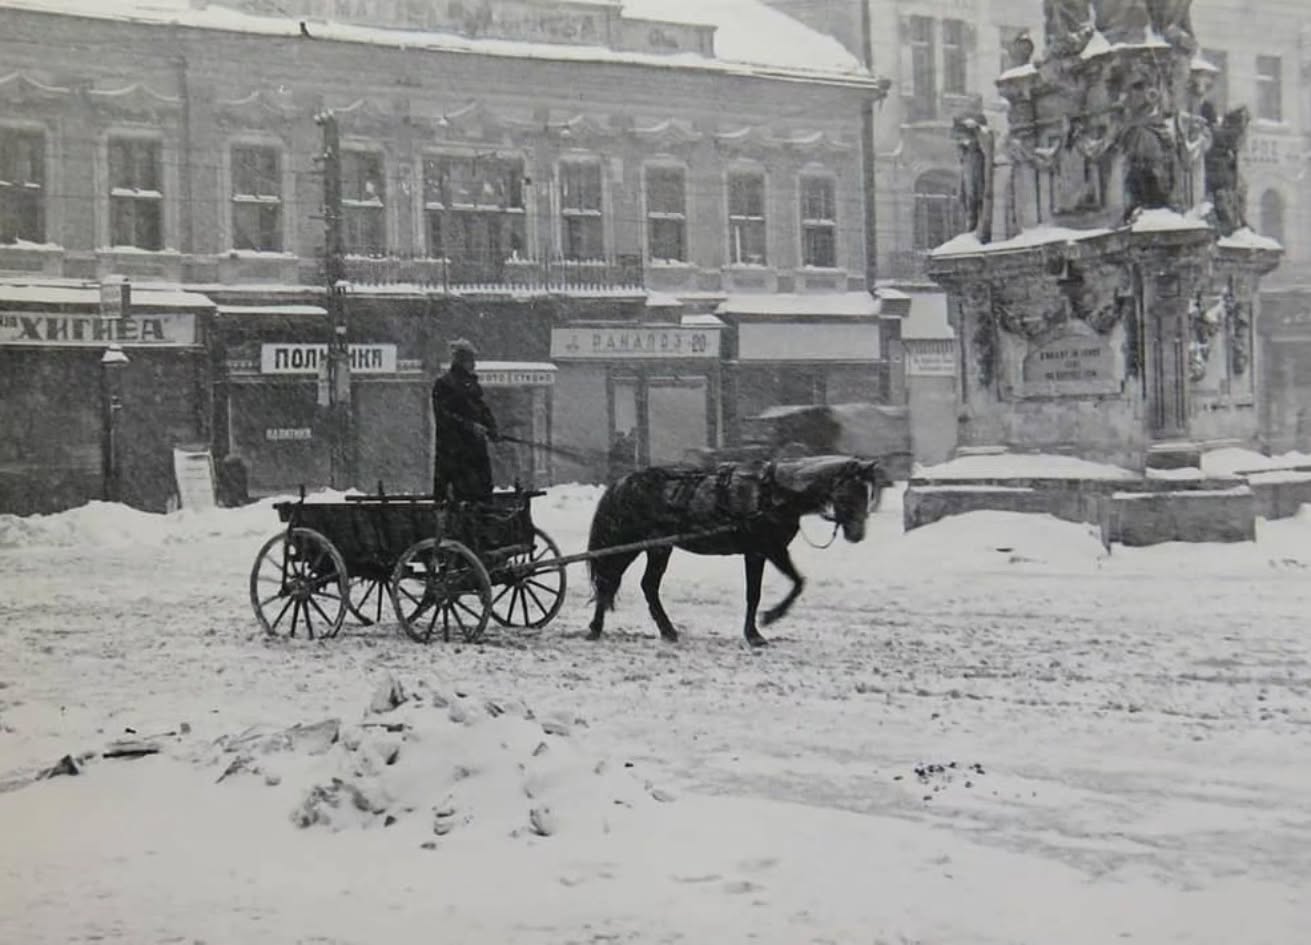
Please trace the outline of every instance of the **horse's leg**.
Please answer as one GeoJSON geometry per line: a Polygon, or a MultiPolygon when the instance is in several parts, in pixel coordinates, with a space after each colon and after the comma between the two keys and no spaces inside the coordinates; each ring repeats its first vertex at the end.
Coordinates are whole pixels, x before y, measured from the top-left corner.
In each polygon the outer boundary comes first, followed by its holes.
{"type": "Polygon", "coordinates": [[[589,626],[588,640],[600,640],[604,625],[604,615],[607,610],[613,610],[615,601],[624,573],[636,557],[636,553],[624,553],[595,558],[590,563],[595,600],[594,616],[589,626]]]}
{"type": "Polygon", "coordinates": [[[771,624],[786,614],[789,609],[802,592],[806,581],[793,564],[788,549],[784,547],[773,551],[767,555],[768,559],[776,568],[793,582],[793,586],[785,597],[776,605],[765,612],[762,616],[762,622],[766,625],[771,624]]]}
{"type": "Polygon", "coordinates": [[[655,622],[663,639],[670,642],[677,641],[678,635],[662,605],[659,596],[659,588],[673,550],[670,546],[647,549],[647,563],[641,585],[647,601],[650,614],[655,622]]]}
{"type": "Polygon", "coordinates": [[[765,557],[757,553],[746,553],[744,557],[744,563],[746,590],[746,609],[744,627],[744,634],[748,643],[753,646],[763,646],[768,642],[760,633],[756,625],[756,615],[760,601],[765,557]]]}

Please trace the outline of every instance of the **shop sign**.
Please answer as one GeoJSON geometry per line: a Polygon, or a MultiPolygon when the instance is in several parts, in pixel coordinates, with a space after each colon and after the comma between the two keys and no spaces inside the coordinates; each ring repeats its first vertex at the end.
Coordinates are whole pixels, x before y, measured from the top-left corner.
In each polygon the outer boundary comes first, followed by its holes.
{"type": "Polygon", "coordinates": [[[295,441],[307,441],[312,439],[312,429],[308,427],[275,427],[265,429],[264,434],[266,441],[274,442],[295,441]]]}
{"type": "Polygon", "coordinates": [[[953,347],[922,350],[908,344],[906,354],[906,375],[923,377],[936,376],[955,377],[957,370],[957,360],[953,347]]]}
{"type": "Polygon", "coordinates": [[[480,384],[485,387],[527,387],[554,386],[555,372],[551,370],[499,369],[485,369],[479,366],[477,373],[480,384]]]}
{"type": "Polygon", "coordinates": [[[93,315],[34,313],[0,313],[0,345],[28,345],[62,347],[96,347],[114,343],[126,347],[192,346],[196,343],[195,317],[194,313],[168,313],[109,318],[93,315]]]}
{"type": "Polygon", "coordinates": [[[613,326],[553,329],[551,337],[551,358],[561,360],[634,359],[716,359],[719,355],[719,333],[717,329],[642,326],[630,327],[613,326]]]}
{"type": "Polygon", "coordinates": [[[173,452],[173,462],[180,507],[185,509],[202,510],[214,508],[216,503],[215,476],[212,455],[209,450],[186,450],[175,448],[173,452]]]}
{"type": "Polygon", "coordinates": [[[1057,395],[1073,395],[1116,392],[1119,388],[1119,380],[1114,353],[1110,345],[1100,337],[1081,334],[1072,334],[1055,338],[1032,348],[1024,359],[1022,366],[1022,379],[1027,393],[1057,395]]]}
{"type": "MultiPolygon", "coordinates": [[[[327,344],[287,343],[269,343],[261,346],[261,374],[317,374],[321,365],[327,361],[327,344]]],[[[351,371],[355,374],[394,374],[397,370],[397,347],[393,344],[353,344],[348,347],[351,371]]]]}

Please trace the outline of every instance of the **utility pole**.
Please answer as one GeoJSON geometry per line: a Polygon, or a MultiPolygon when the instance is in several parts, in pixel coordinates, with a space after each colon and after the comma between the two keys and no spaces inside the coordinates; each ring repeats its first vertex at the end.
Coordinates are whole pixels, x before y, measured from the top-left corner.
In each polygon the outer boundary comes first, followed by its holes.
{"type": "Polygon", "coordinates": [[[343,226],[342,171],[339,131],[336,116],[330,111],[324,111],[315,118],[323,134],[323,156],[325,241],[324,271],[331,328],[326,358],[326,403],[330,436],[330,484],[333,489],[344,489],[355,485],[353,412],[351,402],[351,380],[346,302],[347,288],[343,226]]]}

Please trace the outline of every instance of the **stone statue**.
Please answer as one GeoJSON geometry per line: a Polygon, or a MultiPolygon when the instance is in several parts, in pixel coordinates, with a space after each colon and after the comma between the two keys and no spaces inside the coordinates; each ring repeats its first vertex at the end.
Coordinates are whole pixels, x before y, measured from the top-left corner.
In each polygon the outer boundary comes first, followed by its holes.
{"type": "Polygon", "coordinates": [[[1035,48],[1032,38],[1027,30],[1023,30],[1012,39],[1007,46],[1008,62],[1008,68],[1018,68],[1030,64],[1035,48]]]}
{"type": "Polygon", "coordinates": [[[1152,124],[1141,124],[1128,127],[1120,138],[1125,158],[1125,208],[1126,218],[1135,210],[1141,208],[1160,208],[1169,206],[1174,192],[1176,165],[1176,151],[1167,128],[1152,124]]]}
{"type": "Polygon", "coordinates": [[[1170,44],[1191,54],[1197,50],[1197,43],[1191,22],[1190,9],[1192,0],[1147,0],[1147,7],[1151,25],[1160,37],[1170,44]]]}
{"type": "Polygon", "coordinates": [[[1218,229],[1226,236],[1247,225],[1245,216],[1246,186],[1239,169],[1239,159],[1250,117],[1247,107],[1241,106],[1227,112],[1212,132],[1212,142],[1205,156],[1206,191],[1215,211],[1218,229]]]}
{"type": "Polygon", "coordinates": [[[1076,55],[1084,49],[1094,32],[1089,0],[1044,0],[1043,7],[1047,55],[1051,57],[1062,57],[1076,55]]]}
{"type": "Polygon", "coordinates": [[[961,162],[961,178],[960,197],[964,215],[965,231],[974,233],[981,242],[989,242],[991,238],[992,194],[992,178],[994,155],[994,134],[988,126],[986,117],[981,112],[956,117],[953,121],[952,136],[956,142],[961,162]]]}
{"type": "Polygon", "coordinates": [[[1143,43],[1147,37],[1146,29],[1151,21],[1148,13],[1147,4],[1150,0],[1094,0],[1094,24],[1108,42],[1114,45],[1120,43],[1143,43]]]}

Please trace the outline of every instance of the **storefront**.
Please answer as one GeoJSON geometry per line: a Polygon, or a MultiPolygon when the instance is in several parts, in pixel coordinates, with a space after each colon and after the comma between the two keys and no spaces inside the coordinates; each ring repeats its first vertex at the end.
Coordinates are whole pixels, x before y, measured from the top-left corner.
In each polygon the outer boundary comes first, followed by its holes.
{"type": "Polygon", "coordinates": [[[1262,437],[1273,452],[1311,451],[1311,290],[1302,288],[1268,290],[1261,295],[1261,312],[1257,323],[1261,338],[1260,365],[1260,398],[1262,437]]]}
{"type": "MultiPolygon", "coordinates": [[[[331,435],[327,410],[326,361],[328,327],[326,309],[312,305],[222,306],[218,310],[224,343],[224,385],[227,441],[222,451],[243,463],[251,494],[258,495],[324,487],[331,482],[331,435]]],[[[384,325],[363,323],[348,346],[351,368],[351,412],[354,432],[349,444],[356,486],[371,490],[381,483],[388,492],[415,492],[430,489],[430,424],[428,420],[428,382],[421,362],[402,346],[384,325]]]]}
{"type": "Polygon", "coordinates": [[[677,322],[575,323],[552,331],[550,355],[559,368],[555,386],[552,431],[555,442],[579,455],[576,459],[556,458],[555,481],[602,481],[609,475],[617,438],[623,437],[633,464],[644,465],[684,462],[690,451],[720,445],[721,401],[720,341],[723,323],[713,316],[684,315],[677,322]]]}
{"type": "Polygon", "coordinates": [[[899,403],[904,393],[903,376],[898,367],[900,360],[899,325],[905,306],[885,312],[881,300],[863,292],[803,294],[730,295],[715,311],[728,325],[726,393],[727,440],[735,441],[738,422],[773,406],[867,402],[899,403]]]}
{"type": "Polygon", "coordinates": [[[113,499],[148,511],[164,511],[175,503],[173,448],[203,446],[209,439],[209,377],[203,342],[213,304],[205,295],[181,291],[130,289],[126,308],[115,285],[113,302],[103,303],[99,285],[67,282],[55,284],[0,284],[0,443],[0,512],[24,514],[62,510],[96,499],[113,499]]]}
{"type": "Polygon", "coordinates": [[[538,488],[552,483],[551,428],[551,403],[557,368],[548,362],[479,361],[477,371],[487,404],[496,418],[501,435],[508,437],[492,447],[493,479],[498,486],[512,486],[517,483],[525,488],[538,488]]]}

